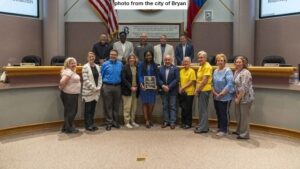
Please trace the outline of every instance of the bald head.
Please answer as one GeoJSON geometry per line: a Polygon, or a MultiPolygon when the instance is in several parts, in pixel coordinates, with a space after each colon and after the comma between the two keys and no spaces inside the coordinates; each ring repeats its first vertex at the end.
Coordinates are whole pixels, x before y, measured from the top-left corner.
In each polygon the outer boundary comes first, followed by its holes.
{"type": "Polygon", "coordinates": [[[143,32],[142,34],[141,32],[140,39],[140,43],[143,45],[147,43],[148,37],[147,33],[143,32]]]}
{"type": "Polygon", "coordinates": [[[170,55],[166,55],[165,57],[164,55],[164,62],[166,66],[168,66],[172,65],[173,59],[174,58],[170,55]]]}

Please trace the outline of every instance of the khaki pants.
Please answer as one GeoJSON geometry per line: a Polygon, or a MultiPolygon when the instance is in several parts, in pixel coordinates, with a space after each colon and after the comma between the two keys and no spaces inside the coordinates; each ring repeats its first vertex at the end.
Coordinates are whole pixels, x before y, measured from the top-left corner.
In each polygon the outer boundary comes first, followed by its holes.
{"type": "Polygon", "coordinates": [[[135,115],[136,111],[137,103],[136,93],[134,93],[130,96],[122,96],[123,101],[124,113],[124,120],[125,124],[127,124],[131,122],[135,122],[135,115]]]}
{"type": "Polygon", "coordinates": [[[237,128],[236,132],[238,133],[240,137],[247,138],[251,137],[250,136],[250,128],[249,123],[250,119],[249,114],[250,116],[250,111],[252,103],[252,102],[248,103],[245,103],[235,104],[235,111],[237,124],[237,128]]]}

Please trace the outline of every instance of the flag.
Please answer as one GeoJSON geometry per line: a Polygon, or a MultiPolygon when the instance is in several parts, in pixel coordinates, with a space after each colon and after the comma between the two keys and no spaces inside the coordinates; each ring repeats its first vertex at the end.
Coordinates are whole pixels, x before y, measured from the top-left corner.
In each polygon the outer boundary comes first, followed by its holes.
{"type": "Polygon", "coordinates": [[[197,16],[201,11],[202,6],[203,6],[206,1],[207,0],[189,0],[189,4],[187,17],[187,22],[186,33],[189,38],[193,37],[192,36],[192,25],[197,16]]]}
{"type": "Polygon", "coordinates": [[[89,0],[90,4],[93,6],[104,22],[106,24],[108,31],[109,34],[112,35],[116,34],[118,31],[118,17],[115,9],[114,8],[114,0],[89,0]]]}

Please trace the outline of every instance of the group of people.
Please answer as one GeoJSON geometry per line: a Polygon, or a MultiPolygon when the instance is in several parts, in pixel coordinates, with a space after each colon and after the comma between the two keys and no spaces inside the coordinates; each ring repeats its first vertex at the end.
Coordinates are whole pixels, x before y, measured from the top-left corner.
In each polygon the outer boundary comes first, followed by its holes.
{"type": "Polygon", "coordinates": [[[142,109],[144,116],[146,129],[153,127],[152,116],[157,94],[161,96],[163,106],[162,111],[164,120],[161,126],[163,128],[169,127],[175,130],[177,117],[177,102],[181,110],[181,128],[188,129],[192,127],[192,119],[193,103],[194,97],[198,97],[199,122],[194,131],[199,134],[209,132],[208,115],[208,108],[209,98],[212,92],[216,112],[218,120],[218,127],[217,136],[224,136],[229,131],[228,126],[230,120],[229,115],[229,110],[232,99],[234,101],[237,125],[237,130],[232,133],[237,135],[237,139],[250,139],[249,126],[249,113],[254,97],[251,73],[247,70],[248,62],[247,57],[241,56],[237,56],[234,61],[235,69],[234,73],[226,66],[227,58],[224,54],[216,54],[216,69],[214,70],[207,60],[207,54],[204,50],[197,53],[197,57],[199,65],[196,70],[190,66],[194,57],[194,52],[193,45],[187,41],[186,35],[180,35],[180,43],[174,50],[172,45],[167,44],[167,38],[164,34],[160,36],[160,44],[153,47],[151,44],[147,43],[147,33],[142,33],[140,37],[140,44],[134,48],[132,43],[126,40],[126,33],[122,31],[119,35],[120,41],[110,45],[105,34],[100,34],[100,42],[94,45],[93,52],[88,52],[87,58],[88,62],[82,67],[82,74],[83,84],[81,89],[80,77],[76,72],[76,59],[71,57],[67,58],[61,73],[61,78],[59,87],[61,90],[61,98],[64,105],[64,124],[61,132],[70,133],[77,133],[78,131],[74,125],[74,120],[77,110],[78,98],[80,93],[85,104],[84,115],[85,129],[89,131],[94,131],[98,129],[94,124],[94,116],[96,104],[101,93],[103,100],[103,106],[106,122],[106,130],[109,131],[112,127],[120,128],[119,119],[119,110],[121,99],[123,102],[123,107],[124,123],[126,128],[140,127],[135,121],[135,115],[137,108],[138,97],[142,104],[142,109]]]}

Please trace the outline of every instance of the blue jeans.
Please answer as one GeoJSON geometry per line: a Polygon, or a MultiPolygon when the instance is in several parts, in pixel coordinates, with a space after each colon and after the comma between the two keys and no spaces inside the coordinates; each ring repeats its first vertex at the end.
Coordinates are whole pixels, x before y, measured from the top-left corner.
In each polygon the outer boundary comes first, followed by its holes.
{"type": "Polygon", "coordinates": [[[177,96],[175,95],[171,95],[167,93],[163,93],[162,96],[163,110],[164,118],[164,122],[166,122],[166,123],[171,125],[175,124],[176,120],[176,102],[177,96]]]}

